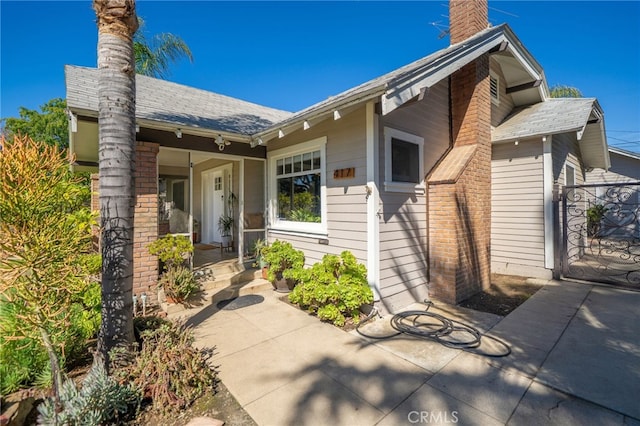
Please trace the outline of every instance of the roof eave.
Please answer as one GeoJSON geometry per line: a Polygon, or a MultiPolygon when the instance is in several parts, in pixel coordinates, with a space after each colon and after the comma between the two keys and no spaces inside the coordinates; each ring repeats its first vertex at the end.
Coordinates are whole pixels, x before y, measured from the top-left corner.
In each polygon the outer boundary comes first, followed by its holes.
{"type": "Polygon", "coordinates": [[[305,122],[318,121],[328,118],[331,115],[341,111],[350,110],[354,107],[371,100],[379,97],[386,92],[386,84],[381,84],[373,87],[364,92],[354,94],[324,105],[316,109],[312,107],[278,123],[252,135],[251,136],[253,146],[261,145],[276,137],[283,135],[300,128],[305,128],[305,122]]]}
{"type": "MultiPolygon", "coordinates": [[[[246,134],[232,132],[191,126],[177,123],[171,123],[139,117],[136,117],[136,125],[147,128],[161,131],[174,132],[179,128],[185,134],[204,137],[210,137],[214,138],[219,135],[228,140],[240,142],[250,143],[252,139],[250,135],[246,134]]],[[[97,119],[98,115],[97,111],[81,108],[68,107],[69,112],[77,116],[82,116],[97,119]]]]}

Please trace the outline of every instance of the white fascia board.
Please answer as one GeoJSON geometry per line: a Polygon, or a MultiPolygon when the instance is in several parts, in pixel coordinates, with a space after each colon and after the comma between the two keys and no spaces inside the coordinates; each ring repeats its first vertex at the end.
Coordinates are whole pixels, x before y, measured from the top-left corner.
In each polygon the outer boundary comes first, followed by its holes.
{"type": "Polygon", "coordinates": [[[382,98],[382,114],[386,115],[401,106],[408,101],[412,99],[461,68],[489,51],[504,41],[508,41],[503,32],[499,32],[491,37],[460,49],[451,54],[427,64],[424,68],[416,70],[408,75],[403,76],[390,83],[390,88],[382,98]]]}

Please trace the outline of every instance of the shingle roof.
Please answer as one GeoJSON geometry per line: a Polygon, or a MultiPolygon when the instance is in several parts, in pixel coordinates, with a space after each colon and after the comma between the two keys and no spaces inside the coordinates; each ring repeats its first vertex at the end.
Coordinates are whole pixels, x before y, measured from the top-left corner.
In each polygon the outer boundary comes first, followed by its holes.
{"type": "MultiPolygon", "coordinates": [[[[174,124],[178,126],[192,127],[248,135],[255,133],[289,117],[292,113],[263,106],[215,93],[141,75],[136,75],[136,118],[174,124]]],[[[98,69],[66,65],[65,72],[67,95],[67,104],[70,109],[94,112],[98,111],[98,69]]]]}
{"type": "MultiPolygon", "coordinates": [[[[380,95],[389,87],[395,85],[401,86],[405,83],[404,79],[410,79],[417,73],[436,73],[446,68],[450,63],[442,64],[439,60],[446,58],[457,58],[461,51],[469,47],[488,40],[496,40],[500,36],[506,33],[511,37],[516,38],[507,24],[502,24],[482,31],[464,41],[440,50],[429,55],[355,87],[328,98],[294,114],[273,126],[284,127],[290,124],[304,119],[317,113],[345,103],[357,103],[380,95]]],[[[446,70],[452,73],[457,69],[446,70]]],[[[271,131],[276,127],[272,128],[262,132],[271,131]]],[[[531,57],[531,61],[536,61],[531,57]]]]}
{"type": "Polygon", "coordinates": [[[583,129],[589,119],[594,106],[597,102],[595,98],[558,98],[548,100],[525,107],[517,109],[492,131],[492,142],[502,142],[531,137],[570,132],[583,129]]]}

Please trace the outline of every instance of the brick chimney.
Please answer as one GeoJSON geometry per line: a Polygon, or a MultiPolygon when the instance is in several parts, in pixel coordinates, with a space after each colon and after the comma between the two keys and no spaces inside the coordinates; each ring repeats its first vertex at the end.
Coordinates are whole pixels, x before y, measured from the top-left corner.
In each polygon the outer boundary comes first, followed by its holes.
{"type": "MultiPolygon", "coordinates": [[[[490,126],[491,106],[489,80],[489,55],[485,54],[451,75],[450,84],[452,149],[428,178],[429,215],[429,249],[430,297],[455,304],[490,286],[491,178],[491,147],[490,126]]],[[[460,42],[487,28],[488,24],[488,9],[487,0],[450,0],[450,35],[452,44],[460,42]]]]}
{"type": "Polygon", "coordinates": [[[450,0],[449,5],[449,19],[450,43],[453,44],[460,42],[472,36],[488,27],[488,5],[487,0],[450,0]]]}

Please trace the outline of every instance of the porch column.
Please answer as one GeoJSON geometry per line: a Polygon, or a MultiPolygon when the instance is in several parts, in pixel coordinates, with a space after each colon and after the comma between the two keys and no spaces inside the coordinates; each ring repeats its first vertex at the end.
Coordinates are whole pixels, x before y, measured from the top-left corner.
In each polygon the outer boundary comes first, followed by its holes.
{"type": "Polygon", "coordinates": [[[157,304],[158,258],[150,254],[147,246],[158,238],[158,180],[157,157],[159,150],[159,144],[147,142],[137,142],[136,149],[136,159],[135,182],[136,196],[134,212],[133,260],[134,276],[133,291],[136,296],[146,292],[148,304],[157,304]]]}

